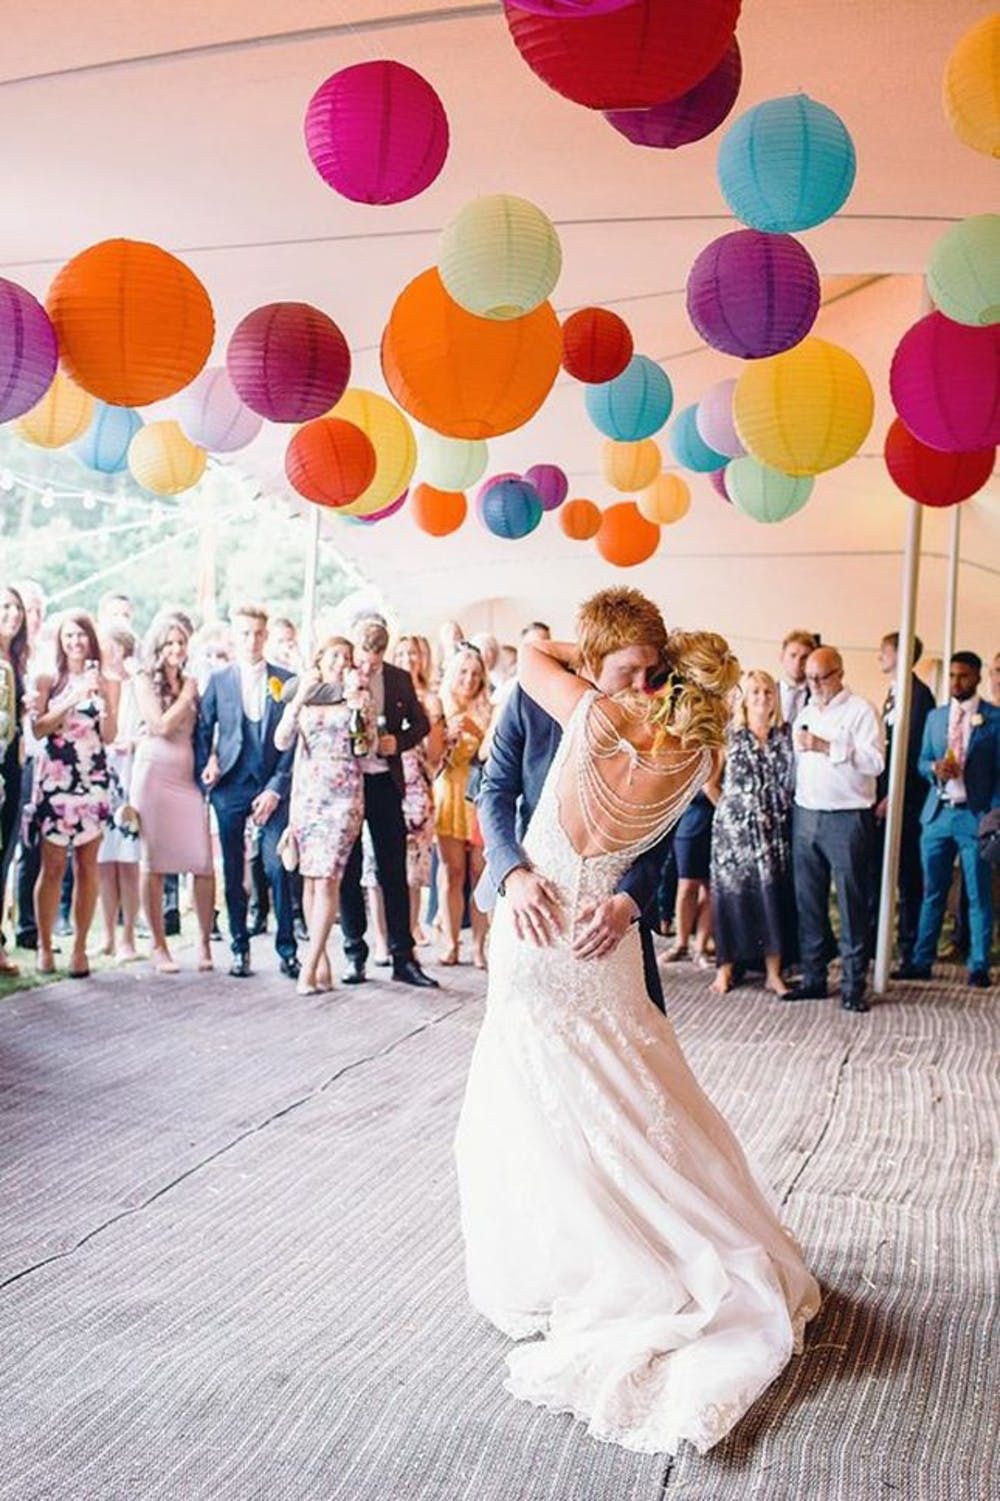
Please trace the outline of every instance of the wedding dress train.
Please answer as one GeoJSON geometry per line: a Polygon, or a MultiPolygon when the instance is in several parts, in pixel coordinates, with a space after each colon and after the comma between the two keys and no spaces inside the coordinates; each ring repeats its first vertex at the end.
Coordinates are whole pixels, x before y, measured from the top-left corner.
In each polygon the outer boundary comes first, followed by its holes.
{"type": "MultiPolygon", "coordinates": [[[[653,1008],[645,988],[638,931],[633,926],[611,957],[576,961],[566,940],[543,950],[517,940],[507,903],[498,903],[492,934],[487,1012],[474,1052],[456,1142],[468,1285],[474,1307],[520,1344],[509,1354],[507,1388],[513,1396],[582,1418],[593,1436],[641,1452],[675,1452],[683,1439],[705,1452],[728,1432],[801,1347],[803,1327],[819,1308],[819,1290],[790,1234],[779,1222],[771,1193],[753,1174],[736,1139],[689,1070],[669,1021],[653,1008]]],[[[571,914],[588,900],[609,895],[638,854],[665,832],[662,823],[637,842],[605,855],[578,856],[559,820],[559,779],[567,758],[590,755],[585,727],[597,694],[583,697],[568,725],[525,840],[532,866],[559,888],[571,914]]]]}

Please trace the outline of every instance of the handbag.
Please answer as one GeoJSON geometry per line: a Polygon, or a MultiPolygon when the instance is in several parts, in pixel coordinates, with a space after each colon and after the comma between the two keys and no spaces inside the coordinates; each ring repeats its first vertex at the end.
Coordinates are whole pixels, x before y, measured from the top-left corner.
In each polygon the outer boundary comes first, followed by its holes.
{"type": "Polygon", "coordinates": [[[295,872],[299,866],[300,854],[297,837],[291,826],[287,826],[279,838],[276,848],[276,852],[284,869],[290,873],[295,872]]]}

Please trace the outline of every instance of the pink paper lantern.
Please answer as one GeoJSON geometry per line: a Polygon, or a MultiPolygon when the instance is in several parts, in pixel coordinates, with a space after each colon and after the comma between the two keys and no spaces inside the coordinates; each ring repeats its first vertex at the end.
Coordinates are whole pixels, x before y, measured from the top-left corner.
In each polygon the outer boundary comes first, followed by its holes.
{"type": "Polygon", "coordinates": [[[920,319],[902,338],[893,357],[890,374],[890,390],[895,409],[910,432],[928,446],[950,453],[963,453],[995,447],[1000,440],[1000,325],[977,327],[955,323],[936,311],[920,319]]]}
{"type": "Polygon", "coordinates": [[[710,472],[708,476],[713,487],[722,499],[732,505],[732,499],[728,492],[725,478],[726,468],[722,468],[710,472]]]}
{"type": "Polygon", "coordinates": [[[339,328],[325,313],[306,303],[281,302],[259,307],[245,317],[234,332],[227,348],[226,364],[232,383],[243,402],[261,416],[275,422],[304,422],[327,413],[341,399],[350,378],[351,360],[348,344],[339,328]]]}
{"type": "Polygon", "coordinates": [[[552,464],[538,464],[530,467],[525,473],[524,478],[537,492],[544,511],[548,512],[556,509],[563,503],[568,493],[568,478],[561,468],[552,464]]]}
{"type": "Polygon", "coordinates": [[[729,458],[742,457],[747,453],[737,433],[732,411],[733,395],[737,382],[733,378],[716,383],[706,392],[696,408],[695,423],[699,436],[708,447],[729,458]]]}
{"type": "Polygon", "coordinates": [[[605,117],[613,127],[634,144],[655,149],[675,149],[707,137],[726,119],[735,104],[742,81],[742,62],[739,46],[734,35],[721,60],[704,79],[680,97],[669,99],[648,109],[606,111],[605,117]]]}
{"type": "Polygon", "coordinates": [[[34,296],[15,282],[0,277],[0,423],[22,416],[38,403],[48,390],[55,375],[58,358],[57,338],[48,314],[34,296]]]}
{"type": "Polygon", "coordinates": [[[444,165],[449,145],[448,119],[437,93],[419,73],[397,61],[381,60],[352,65],[335,73],[318,88],[309,102],[304,123],[306,147],[317,172],[330,187],[353,202],[380,205],[398,203],[417,196],[435,180],[444,165]]]}

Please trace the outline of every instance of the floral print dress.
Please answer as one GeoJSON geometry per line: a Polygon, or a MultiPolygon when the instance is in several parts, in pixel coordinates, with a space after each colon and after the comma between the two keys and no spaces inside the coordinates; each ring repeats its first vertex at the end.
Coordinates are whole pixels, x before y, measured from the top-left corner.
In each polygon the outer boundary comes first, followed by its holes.
{"type": "Polygon", "coordinates": [[[430,885],[432,855],[435,832],[433,783],[428,768],[425,744],[423,742],[401,754],[404,777],[403,811],[407,834],[407,884],[412,887],[430,885]]]}
{"type": "Polygon", "coordinates": [[[307,878],[340,879],[361,831],[364,813],[363,776],[360,759],[353,753],[350,732],[351,709],[345,702],[331,705],[303,705],[299,718],[299,731],[293,773],[289,825],[298,846],[300,875],[307,878]]]}
{"type": "MultiPolygon", "coordinates": [[[[101,698],[93,694],[71,709],[58,729],[45,738],[37,767],[35,792],[36,818],[42,838],[56,845],[74,847],[101,837],[111,818],[111,781],[106,750],[100,735],[101,698]]],[[[65,689],[70,691],[78,679],[71,676],[65,689]]]]}

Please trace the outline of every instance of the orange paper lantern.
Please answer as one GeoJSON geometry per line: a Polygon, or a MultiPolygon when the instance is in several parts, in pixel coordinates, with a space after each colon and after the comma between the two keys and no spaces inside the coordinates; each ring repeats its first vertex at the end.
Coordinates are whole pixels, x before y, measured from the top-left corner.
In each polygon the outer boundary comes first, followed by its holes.
{"type": "Polygon", "coordinates": [[[619,567],[631,567],[646,561],[656,551],[660,537],[659,527],[646,520],[633,502],[622,502],[611,506],[604,511],[596,540],[598,550],[605,561],[619,567]]]}
{"type": "Polygon", "coordinates": [[[293,435],[286,450],[285,467],[287,479],[301,496],[318,504],[335,508],[352,503],[367,489],[376,472],[376,453],[370,438],[355,424],[339,418],[319,417],[305,424],[293,435]]]}
{"type": "Polygon", "coordinates": [[[183,262],[153,244],[122,239],[102,241],[71,259],[54,278],[45,305],[58,336],[61,361],[68,374],[87,391],[112,405],[141,406],[161,400],[186,387],[205,366],[214,340],[214,317],[209,296],[201,282],[183,262]]]}
{"type": "Polygon", "coordinates": [[[578,498],[566,502],[559,510],[558,515],[559,525],[566,536],[572,540],[579,541],[588,540],[597,535],[601,525],[601,512],[597,505],[589,499],[578,498]]]}
{"type": "Polygon", "coordinates": [[[435,267],[414,279],[397,298],[382,339],[382,368],[387,385],[401,406],[421,423],[446,436],[470,439],[490,438],[515,429],[529,420],[542,405],[557,376],[562,352],[562,335],[556,315],[548,301],[524,317],[505,320],[484,319],[466,311],[449,297],[435,267]]]}
{"type": "Polygon", "coordinates": [[[444,536],[457,530],[464,522],[467,512],[467,502],[464,493],[441,491],[425,483],[416,486],[411,497],[411,513],[417,526],[423,531],[433,536],[444,536]]]}

